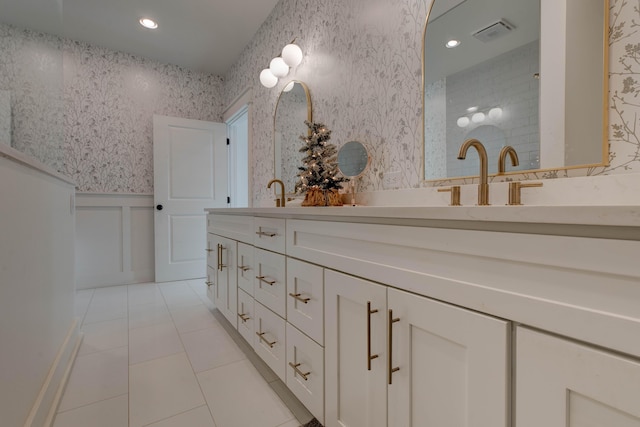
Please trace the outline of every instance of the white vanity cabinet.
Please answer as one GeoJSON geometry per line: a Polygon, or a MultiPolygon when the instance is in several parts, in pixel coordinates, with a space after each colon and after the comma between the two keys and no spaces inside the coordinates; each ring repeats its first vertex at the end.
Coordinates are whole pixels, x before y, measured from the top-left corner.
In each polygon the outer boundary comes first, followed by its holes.
{"type": "Polygon", "coordinates": [[[507,426],[509,407],[508,384],[509,379],[508,322],[332,271],[327,271],[326,276],[326,426],[462,426],[507,426]]]}
{"type": "MultiPolygon", "coordinates": [[[[209,286],[210,292],[209,294],[214,304],[233,326],[237,328],[237,266],[236,262],[237,258],[237,241],[216,235],[209,234],[209,253],[215,256],[214,265],[208,265],[210,282],[214,282],[212,286],[209,286]]],[[[211,255],[207,258],[213,258],[211,255]]]]}
{"type": "Polygon", "coordinates": [[[516,342],[516,427],[534,427],[595,426],[640,427],[640,361],[569,340],[534,331],[524,327],[518,327],[516,342]]]}

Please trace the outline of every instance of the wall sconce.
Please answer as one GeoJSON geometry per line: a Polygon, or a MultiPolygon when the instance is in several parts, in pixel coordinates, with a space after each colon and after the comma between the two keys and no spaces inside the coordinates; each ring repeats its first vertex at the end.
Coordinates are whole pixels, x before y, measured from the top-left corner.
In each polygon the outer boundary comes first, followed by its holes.
{"type": "Polygon", "coordinates": [[[261,71],[260,76],[260,81],[263,86],[270,88],[274,87],[277,83],[279,78],[283,78],[287,76],[291,68],[298,66],[302,62],[303,56],[302,50],[295,43],[295,38],[291,43],[285,46],[282,51],[281,55],[271,60],[269,67],[261,71]]]}
{"type": "Polygon", "coordinates": [[[484,109],[484,111],[478,111],[478,107],[473,107],[466,110],[471,114],[472,113],[470,118],[466,116],[462,116],[457,119],[457,126],[463,128],[467,126],[471,123],[479,124],[485,121],[487,117],[491,120],[497,120],[502,117],[503,111],[501,107],[495,107],[484,109]]]}

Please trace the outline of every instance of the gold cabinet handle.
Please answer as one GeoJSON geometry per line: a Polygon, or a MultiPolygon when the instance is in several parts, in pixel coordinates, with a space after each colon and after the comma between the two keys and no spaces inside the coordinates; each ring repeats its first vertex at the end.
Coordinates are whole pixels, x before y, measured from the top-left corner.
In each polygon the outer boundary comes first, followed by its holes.
{"type": "Polygon", "coordinates": [[[227,249],[221,244],[219,244],[217,245],[218,249],[218,270],[221,271],[227,266],[223,264],[223,256],[222,251],[227,249]]]}
{"type": "Polygon", "coordinates": [[[205,284],[209,287],[213,285],[214,285],[214,283],[210,281],[206,281],[205,284]]]}
{"type": "Polygon", "coordinates": [[[390,308],[388,311],[388,384],[391,385],[392,383],[392,374],[400,370],[400,367],[393,367],[392,348],[393,348],[392,344],[393,330],[393,324],[401,320],[393,317],[393,312],[390,308]]]}
{"type": "Polygon", "coordinates": [[[256,334],[260,339],[262,341],[266,344],[271,348],[273,348],[277,342],[278,341],[269,342],[263,335],[267,332],[256,332],[256,334]]]}
{"type": "Polygon", "coordinates": [[[277,236],[277,233],[271,233],[260,231],[259,231],[255,233],[259,236],[269,237],[273,237],[277,236]]]}
{"type": "Polygon", "coordinates": [[[308,380],[308,375],[312,374],[310,373],[312,372],[305,372],[307,373],[302,372],[299,368],[300,365],[301,367],[301,363],[293,364],[295,363],[289,362],[289,366],[293,368],[295,372],[294,377],[296,374],[299,375],[306,381],[308,380]]]}
{"type": "Polygon", "coordinates": [[[371,352],[371,314],[378,313],[378,309],[371,310],[371,303],[369,300],[367,303],[367,368],[370,372],[372,368],[371,361],[379,357],[379,354],[372,355],[371,352]]]}
{"type": "Polygon", "coordinates": [[[213,249],[207,248],[204,250],[207,252],[213,252],[213,249]]]}
{"type": "Polygon", "coordinates": [[[246,323],[249,319],[250,321],[250,317],[243,313],[238,313],[238,318],[239,316],[243,323],[246,323]]]}
{"type": "Polygon", "coordinates": [[[248,266],[238,266],[238,270],[239,269],[243,272],[249,271],[252,269],[248,266]]]}
{"type": "Polygon", "coordinates": [[[312,299],[310,298],[302,298],[301,295],[303,295],[299,293],[293,294],[295,293],[289,293],[289,296],[293,297],[294,299],[303,303],[306,304],[312,299]]]}
{"type": "Polygon", "coordinates": [[[256,276],[256,280],[257,279],[260,281],[272,286],[278,282],[274,280],[272,281],[266,279],[266,276],[256,276]]]}

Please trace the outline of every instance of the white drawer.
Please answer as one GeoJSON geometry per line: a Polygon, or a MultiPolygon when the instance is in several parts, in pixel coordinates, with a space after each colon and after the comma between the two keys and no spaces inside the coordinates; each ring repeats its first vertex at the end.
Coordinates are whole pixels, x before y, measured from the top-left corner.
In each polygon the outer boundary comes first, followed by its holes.
{"type": "Polygon", "coordinates": [[[255,233],[253,243],[254,241],[254,246],[285,254],[286,241],[285,237],[286,223],[284,219],[276,218],[266,218],[256,217],[254,220],[254,225],[255,233]]]}
{"type": "Polygon", "coordinates": [[[237,260],[237,279],[238,287],[252,296],[254,295],[254,281],[255,277],[254,258],[254,247],[243,243],[238,243],[237,260]]]}
{"type": "Polygon", "coordinates": [[[235,215],[207,214],[207,231],[224,237],[251,244],[253,243],[253,222],[254,218],[251,216],[235,215]]]}
{"type": "Polygon", "coordinates": [[[324,271],[321,267],[293,259],[287,258],[287,320],[322,346],[324,343],[324,276],[324,271]]]}
{"type": "Polygon", "coordinates": [[[284,382],[286,382],[286,348],[285,343],[286,321],[256,301],[254,305],[255,321],[254,325],[255,329],[253,340],[253,346],[255,351],[276,374],[284,382]]]}
{"type": "Polygon", "coordinates": [[[286,260],[284,255],[278,254],[260,249],[256,248],[254,252],[254,262],[255,266],[254,275],[254,295],[255,299],[282,317],[286,318],[286,260]]]}
{"type": "Polygon", "coordinates": [[[287,350],[286,383],[288,387],[304,405],[320,422],[324,425],[324,349],[287,322],[286,328],[287,350]]]}
{"type": "Polygon", "coordinates": [[[249,344],[253,344],[255,334],[254,321],[255,323],[254,303],[254,299],[248,294],[241,289],[238,289],[238,307],[237,311],[238,315],[238,330],[243,337],[249,344]]]}

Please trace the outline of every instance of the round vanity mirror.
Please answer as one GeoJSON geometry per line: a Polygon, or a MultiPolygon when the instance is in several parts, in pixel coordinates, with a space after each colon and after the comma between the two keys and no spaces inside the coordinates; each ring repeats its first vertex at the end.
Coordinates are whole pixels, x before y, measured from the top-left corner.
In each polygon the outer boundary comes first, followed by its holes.
{"type": "Polygon", "coordinates": [[[350,141],[343,145],[339,150],[337,158],[339,171],[345,176],[350,179],[349,184],[351,188],[351,205],[355,206],[356,204],[355,199],[356,179],[363,175],[367,168],[370,162],[370,157],[367,149],[365,145],[358,141],[350,141]]]}

